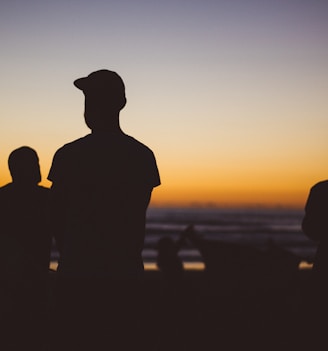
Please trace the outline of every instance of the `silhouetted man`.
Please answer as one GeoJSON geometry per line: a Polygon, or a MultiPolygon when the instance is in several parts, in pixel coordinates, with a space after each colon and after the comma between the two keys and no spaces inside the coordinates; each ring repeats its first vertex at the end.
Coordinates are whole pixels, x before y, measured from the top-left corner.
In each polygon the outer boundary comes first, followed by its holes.
{"type": "Polygon", "coordinates": [[[44,334],[46,330],[41,328],[47,325],[46,315],[47,293],[47,281],[50,257],[51,237],[47,219],[47,205],[49,193],[49,189],[38,185],[41,179],[38,155],[33,149],[25,146],[13,151],[9,156],[8,163],[12,178],[12,182],[0,188],[0,217],[1,221],[0,242],[1,310],[1,326],[5,325],[7,329],[1,329],[3,333],[0,342],[7,342],[6,349],[19,349],[33,347],[34,350],[44,350],[44,334]]]}
{"type": "Polygon", "coordinates": [[[308,296],[310,307],[309,306],[310,315],[307,319],[311,321],[310,328],[310,332],[312,332],[311,346],[321,346],[318,348],[327,348],[328,345],[325,320],[328,313],[328,180],[324,180],[313,185],[310,190],[305,207],[305,214],[302,223],[303,232],[312,240],[318,244],[317,251],[314,259],[314,263],[312,271],[313,284],[310,290],[310,296],[308,296]]]}
{"type": "MultiPolygon", "coordinates": [[[[68,307],[70,315],[62,318],[73,318],[79,339],[83,339],[81,347],[87,347],[88,342],[93,343],[104,338],[109,342],[118,339],[124,325],[130,331],[131,310],[141,301],[134,301],[137,291],[136,281],[142,276],[143,270],[142,252],[144,240],[146,211],[151,197],[152,189],[160,184],[159,174],[153,152],[147,147],[121,130],[119,120],[120,111],[126,105],[125,87],[121,78],[117,73],[107,70],[99,70],[75,81],[74,85],[84,93],[85,101],[85,121],[92,133],[63,146],[55,154],[48,179],[52,181],[52,190],[55,206],[54,211],[57,228],[63,233],[60,245],[60,257],[58,271],[61,281],[60,305],[68,307]],[[91,338],[82,338],[83,330],[89,329],[84,336],[92,329],[91,338]],[[104,328],[111,328],[105,334],[98,331],[104,328]]],[[[65,332],[73,336],[72,328],[69,324],[65,332]]],[[[124,336],[121,341],[127,341],[130,336],[124,336]]],[[[114,348],[120,349],[121,343],[114,348]]]]}
{"type": "Polygon", "coordinates": [[[316,273],[327,279],[328,275],[328,180],[322,181],[316,184],[311,188],[305,207],[305,213],[302,224],[303,232],[312,240],[318,242],[318,247],[314,262],[314,266],[313,268],[316,273]]]}

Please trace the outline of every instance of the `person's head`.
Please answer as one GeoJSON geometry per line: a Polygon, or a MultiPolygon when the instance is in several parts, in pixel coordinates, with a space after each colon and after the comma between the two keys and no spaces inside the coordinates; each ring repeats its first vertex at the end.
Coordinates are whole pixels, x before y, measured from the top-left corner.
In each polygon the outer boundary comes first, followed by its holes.
{"type": "Polygon", "coordinates": [[[123,109],[126,103],[125,88],[122,78],[115,72],[103,69],[91,73],[86,77],[80,78],[74,81],[74,84],[78,89],[82,90],[85,96],[85,112],[84,110],[85,121],[88,127],[93,130],[96,129],[100,129],[107,124],[111,122],[109,118],[118,118],[120,110],[123,109]]]}
{"type": "Polygon", "coordinates": [[[14,183],[18,183],[24,185],[37,185],[41,180],[41,176],[39,163],[39,159],[36,151],[29,147],[23,146],[11,152],[8,159],[8,164],[12,179],[14,183]]]}

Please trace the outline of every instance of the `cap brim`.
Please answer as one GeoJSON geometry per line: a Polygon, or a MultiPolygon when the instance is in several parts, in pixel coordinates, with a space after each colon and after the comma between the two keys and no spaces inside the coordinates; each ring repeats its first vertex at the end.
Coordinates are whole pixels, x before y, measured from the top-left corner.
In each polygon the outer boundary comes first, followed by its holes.
{"type": "Polygon", "coordinates": [[[73,83],[75,86],[76,87],[81,90],[84,90],[86,85],[86,78],[80,78],[76,80],[73,83]]]}

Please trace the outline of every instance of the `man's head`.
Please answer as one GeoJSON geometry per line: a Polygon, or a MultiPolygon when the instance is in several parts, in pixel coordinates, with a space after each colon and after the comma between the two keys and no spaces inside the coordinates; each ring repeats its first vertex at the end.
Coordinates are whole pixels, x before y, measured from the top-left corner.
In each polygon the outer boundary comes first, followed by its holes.
{"type": "Polygon", "coordinates": [[[41,180],[39,161],[36,151],[29,147],[23,146],[11,152],[8,159],[8,164],[12,179],[14,183],[18,183],[24,185],[37,185],[41,180]]]}
{"type": "Polygon", "coordinates": [[[85,120],[89,128],[93,129],[102,125],[111,116],[118,115],[120,110],[123,109],[126,103],[125,88],[122,78],[115,72],[103,69],[91,73],[86,77],[80,78],[74,81],[74,84],[78,89],[82,90],[85,96],[85,120]]]}

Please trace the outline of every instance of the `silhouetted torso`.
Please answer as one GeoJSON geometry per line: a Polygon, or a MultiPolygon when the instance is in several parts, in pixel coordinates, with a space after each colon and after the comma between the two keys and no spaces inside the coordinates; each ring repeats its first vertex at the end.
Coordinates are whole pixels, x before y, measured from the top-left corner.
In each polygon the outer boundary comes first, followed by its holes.
{"type": "Polygon", "coordinates": [[[315,257],[314,266],[314,271],[326,278],[328,273],[328,180],[315,184],[311,189],[305,207],[305,215],[303,219],[302,226],[303,232],[312,240],[316,241],[318,244],[317,252],[315,257]]]}
{"type": "Polygon", "coordinates": [[[59,149],[55,155],[49,178],[53,183],[53,191],[59,202],[59,215],[63,224],[63,239],[64,243],[58,271],[68,273],[101,274],[120,277],[135,277],[143,271],[143,265],[141,255],[145,231],[145,216],[151,193],[153,187],[159,185],[159,177],[155,160],[152,151],[133,138],[122,133],[115,133],[103,135],[91,134],[66,145],[59,149]]]}
{"type": "Polygon", "coordinates": [[[0,189],[1,236],[1,262],[0,268],[7,275],[20,275],[47,274],[49,266],[51,238],[46,220],[46,206],[48,199],[49,189],[39,186],[34,186],[26,188],[10,183],[0,189]]]}
{"type": "Polygon", "coordinates": [[[306,331],[309,336],[311,347],[319,349],[327,349],[328,344],[327,339],[327,327],[325,322],[328,312],[328,222],[328,179],[317,183],[311,188],[305,206],[305,214],[302,223],[302,230],[309,238],[317,243],[317,251],[314,260],[311,284],[306,291],[306,303],[307,313],[306,318],[310,321],[309,326],[306,331]]]}

